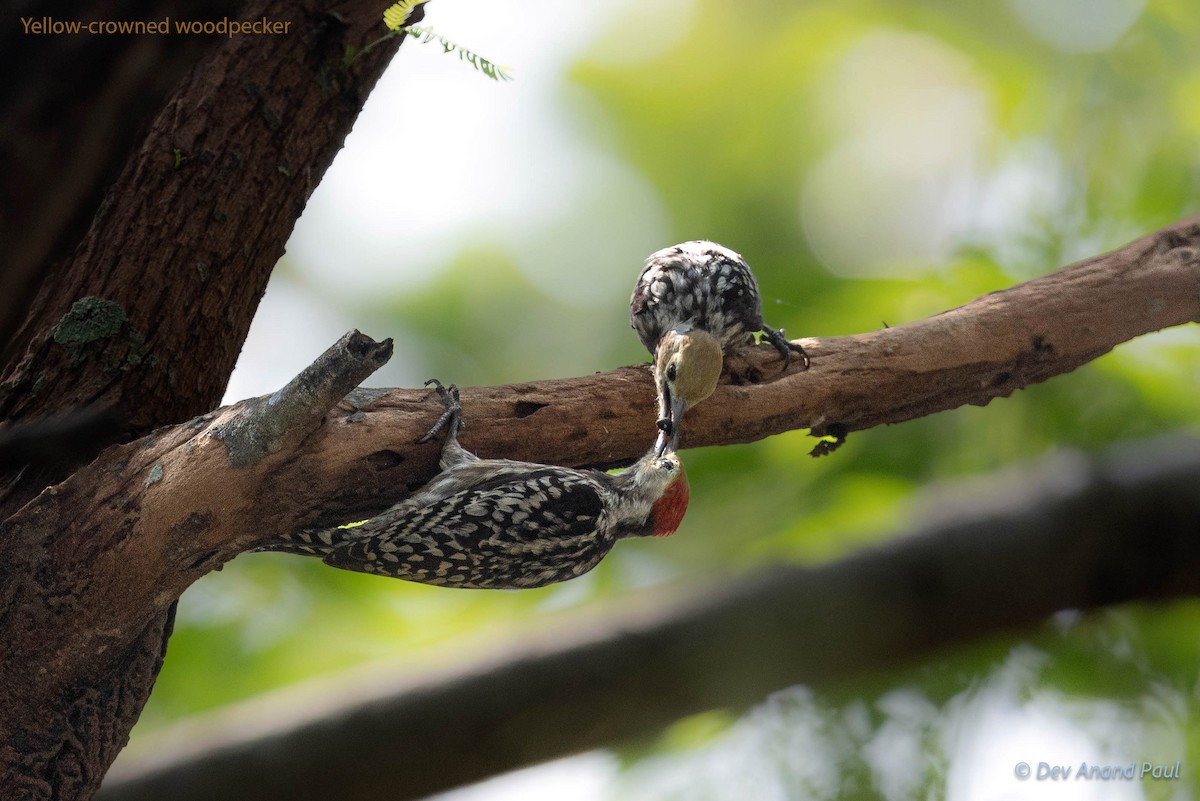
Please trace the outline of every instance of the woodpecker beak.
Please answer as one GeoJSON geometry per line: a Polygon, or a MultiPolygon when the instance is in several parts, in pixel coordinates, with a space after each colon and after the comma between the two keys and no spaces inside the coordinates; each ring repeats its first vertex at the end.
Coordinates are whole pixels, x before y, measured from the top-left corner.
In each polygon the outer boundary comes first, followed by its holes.
{"type": "Polygon", "coordinates": [[[656,456],[662,456],[666,449],[668,442],[668,433],[674,427],[671,419],[672,399],[672,393],[668,382],[662,374],[658,372],[657,377],[660,411],[660,417],[657,422],[659,433],[655,443],[654,452],[656,456]]]}
{"type": "Polygon", "coordinates": [[[682,418],[687,405],[686,400],[673,397],[667,389],[667,398],[671,408],[670,433],[661,429],[656,442],[655,452],[657,456],[661,456],[666,452],[677,452],[682,418]]]}
{"type": "Polygon", "coordinates": [[[670,398],[672,414],[672,420],[671,435],[669,443],[669,450],[676,453],[678,445],[682,420],[687,404],[685,399],[677,397],[670,398]]]}

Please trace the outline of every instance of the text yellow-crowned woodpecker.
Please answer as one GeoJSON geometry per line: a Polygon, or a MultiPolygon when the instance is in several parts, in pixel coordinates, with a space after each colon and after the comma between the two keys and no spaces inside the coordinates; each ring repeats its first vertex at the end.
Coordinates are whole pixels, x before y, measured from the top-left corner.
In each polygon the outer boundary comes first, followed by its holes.
{"type": "Polygon", "coordinates": [[[430,441],[443,428],[448,429],[440,462],[442,472],[410,497],[357,527],[295,531],[287,542],[260,549],[318,556],[331,566],[429,584],[467,588],[513,589],[538,587],[575,578],[596,566],[620,538],[672,534],[679,526],[689,502],[689,485],[673,442],[661,455],[653,449],[628,469],[617,474],[501,459],[481,459],[460,446],[457,440],[462,414],[457,387],[446,388],[431,380],[447,410],[421,442],[430,441]]]}
{"type": "Polygon", "coordinates": [[[675,435],[684,411],[710,396],[714,390],[722,368],[724,352],[754,343],[754,333],[760,330],[788,364],[792,350],[800,354],[807,370],[809,359],[802,346],[788,341],[782,332],[764,324],[757,282],[745,260],[737,253],[712,241],[689,241],[657,251],[649,257],[631,296],[631,324],[645,347],[654,355],[659,407],[659,448],[665,448],[668,436],[675,435]]]}

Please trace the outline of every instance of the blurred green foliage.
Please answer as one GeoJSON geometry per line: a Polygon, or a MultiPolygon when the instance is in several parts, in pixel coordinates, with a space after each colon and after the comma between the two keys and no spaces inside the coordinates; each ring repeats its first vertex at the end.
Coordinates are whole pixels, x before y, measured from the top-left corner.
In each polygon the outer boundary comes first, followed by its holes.
{"type": "MultiPolygon", "coordinates": [[[[1131,0],[963,3],[946,0],[811,0],[801,3],[694,1],[644,21],[662,26],[660,47],[623,48],[639,15],[616,19],[578,59],[561,91],[579,134],[647,182],[665,210],[666,240],[626,242],[617,226],[596,249],[645,254],[675,241],[708,237],[741,251],[759,276],[767,321],[794,336],[851,334],[917,319],[1109,248],[1196,211],[1200,192],[1200,6],[1191,0],[1131,0]],[[1077,7],[1088,11],[1062,24],[1054,12],[1077,7]]],[[[818,562],[895,533],[920,514],[912,492],[928,484],[991,471],[1062,448],[1096,451],[1117,440],[1197,427],[1200,339],[1194,327],[1141,338],[1072,373],[990,404],[854,435],[829,459],[809,459],[812,441],[799,431],[753,445],[685,451],[694,498],[681,532],[667,541],[625,542],[592,574],[562,586],[520,593],[448,591],[335,571],[294,557],[247,555],[185,595],[167,663],[134,741],[176,717],[370,660],[394,658],[417,674],[621,599],[626,603],[661,585],[701,588],[779,561],[818,562]]],[[[655,797],[652,771],[686,770],[721,749],[735,761],[748,740],[763,747],[775,733],[783,744],[753,752],[754,767],[793,792],[821,797],[940,797],[954,777],[947,721],[988,688],[1003,685],[1012,709],[1051,697],[1065,727],[1077,713],[1093,734],[1104,729],[1103,708],[1162,737],[1147,758],[1167,759],[1180,748],[1197,766],[1195,710],[1200,620],[1194,606],[1116,611],[1065,627],[982,645],[827,696],[797,695],[771,702],[735,724],[721,714],[682,723],[642,755],[620,797],[745,798],[718,781],[699,794],[703,776],[655,797]],[[904,791],[886,792],[861,751],[898,719],[923,763],[904,791]],[[787,757],[807,736],[825,743],[842,762],[834,793],[792,773],[787,757]],[[1018,681],[1000,669],[1024,664],[1018,681]]],[[[558,281],[605,291],[564,292],[538,281],[546,270],[481,234],[471,234],[435,280],[401,297],[380,297],[353,313],[387,322],[423,360],[423,372],[467,385],[581,374],[647,359],[627,325],[627,297],[640,264],[620,260],[603,276],[567,259],[550,259],[558,281]]],[[[592,200],[540,233],[542,253],[557,253],[579,215],[601,218],[622,201],[612,187],[597,186],[592,200]]],[[[1160,787],[1142,785],[1147,797],[1166,797],[1160,787]]]]}
{"type": "Polygon", "coordinates": [[[1113,609],[1080,620],[1070,615],[1014,644],[1006,639],[961,648],[958,653],[818,694],[798,686],[775,694],[739,720],[714,712],[681,721],[662,735],[652,749],[625,755],[624,769],[608,795],[621,801],[693,801],[738,798],[874,799],[913,798],[1020,798],[1051,794],[1074,798],[1188,798],[1196,783],[1188,768],[1200,757],[1193,719],[1200,708],[1194,689],[1200,641],[1179,633],[1200,627],[1200,606],[1191,602],[1168,609],[1113,609]],[[1078,769],[1082,764],[1135,767],[1133,780],[1078,779],[1078,769]],[[1181,782],[1140,776],[1143,762],[1180,767],[1181,782]],[[1038,765],[1070,766],[1072,773],[1066,781],[1037,780],[1038,765]],[[1020,781],[1014,773],[1021,761],[1030,766],[1032,776],[1020,781]]]}

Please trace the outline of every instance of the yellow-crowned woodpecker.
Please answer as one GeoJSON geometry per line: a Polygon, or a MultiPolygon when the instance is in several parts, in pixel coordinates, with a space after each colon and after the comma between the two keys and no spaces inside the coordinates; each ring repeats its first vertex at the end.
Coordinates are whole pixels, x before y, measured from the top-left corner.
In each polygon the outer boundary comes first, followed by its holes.
{"type": "Polygon", "coordinates": [[[787,366],[793,351],[801,356],[805,370],[810,362],[802,346],[788,341],[783,332],[764,324],[757,282],[742,255],[714,242],[699,240],[686,242],[657,251],[649,257],[631,296],[631,324],[645,347],[654,355],[659,407],[659,448],[665,448],[668,438],[675,435],[684,411],[710,396],[714,390],[722,368],[725,352],[753,344],[755,332],[760,332],[779,352],[787,366]]]}
{"type": "Polygon", "coordinates": [[[462,448],[456,440],[462,417],[458,390],[430,380],[447,410],[421,442],[429,441],[443,429],[447,431],[440,461],[442,472],[408,498],[356,527],[296,531],[284,542],[259,549],[314,555],[335,567],[448,587],[506,589],[538,587],[574,578],[593,569],[621,538],[671,535],[679,526],[689,502],[689,484],[672,442],[661,454],[656,446],[631,467],[617,474],[501,459],[482,459],[462,448]]]}

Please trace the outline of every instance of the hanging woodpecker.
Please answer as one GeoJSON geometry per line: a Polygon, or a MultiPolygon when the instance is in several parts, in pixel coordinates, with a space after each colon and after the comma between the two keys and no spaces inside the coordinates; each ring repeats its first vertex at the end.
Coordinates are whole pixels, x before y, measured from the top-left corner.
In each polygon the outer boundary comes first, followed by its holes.
{"type": "Polygon", "coordinates": [[[482,459],[462,448],[456,438],[463,417],[457,388],[431,380],[446,409],[432,430],[418,442],[428,442],[444,428],[447,432],[440,461],[441,473],[407,499],[357,527],[296,531],[286,543],[260,549],[318,556],[334,567],[437,585],[467,588],[511,589],[539,587],[577,577],[596,566],[620,538],[639,536],[667,536],[678,528],[689,502],[689,485],[673,441],[662,455],[654,448],[630,468],[617,474],[500,459],[482,459]]]}
{"type": "Polygon", "coordinates": [[[665,448],[668,437],[675,435],[684,411],[710,396],[714,390],[723,365],[723,354],[754,343],[754,333],[760,331],[779,352],[787,365],[794,350],[802,357],[805,370],[810,362],[802,346],[788,341],[782,332],[763,323],[762,304],[755,278],[740,254],[711,241],[688,241],[650,255],[631,296],[631,324],[645,347],[654,355],[659,407],[659,448],[665,448]]]}

